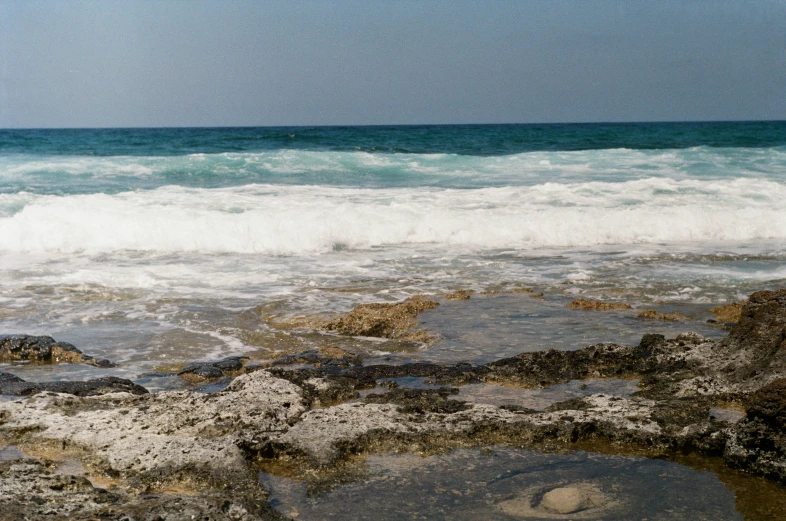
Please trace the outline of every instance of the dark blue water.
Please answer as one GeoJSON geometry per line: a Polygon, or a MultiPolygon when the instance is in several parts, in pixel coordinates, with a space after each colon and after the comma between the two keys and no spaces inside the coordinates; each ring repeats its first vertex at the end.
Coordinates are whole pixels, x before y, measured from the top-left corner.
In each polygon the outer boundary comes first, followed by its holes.
{"type": "Polygon", "coordinates": [[[288,149],[322,151],[358,151],[374,153],[396,153],[425,154],[440,153],[484,156],[513,154],[536,151],[570,151],[627,148],[644,150],[699,147],[773,147],[786,145],[786,121],[765,121],[759,122],[605,123],[583,124],[461,125],[318,127],[279,127],[114,129],[0,130],[0,154],[71,155],[106,156],[121,155],[144,156],[167,156],[199,153],[252,152],[288,149]]]}

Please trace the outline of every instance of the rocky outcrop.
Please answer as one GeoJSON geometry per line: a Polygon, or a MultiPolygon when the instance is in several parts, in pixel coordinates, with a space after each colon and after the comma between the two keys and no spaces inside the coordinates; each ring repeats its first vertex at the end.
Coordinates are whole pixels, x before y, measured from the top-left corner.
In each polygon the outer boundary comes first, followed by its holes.
{"type": "Polygon", "coordinates": [[[624,310],[633,308],[629,304],[614,302],[607,302],[578,298],[569,303],[568,307],[572,309],[593,310],[600,310],[604,311],[609,310],[624,310]]]}
{"type": "Polygon", "coordinates": [[[648,320],[675,321],[683,321],[692,320],[691,318],[683,314],[678,312],[672,313],[661,313],[654,310],[645,310],[636,314],[636,318],[648,320]]]}
{"type": "Polygon", "coordinates": [[[33,459],[0,462],[0,519],[6,520],[31,521],[43,519],[55,521],[94,521],[98,519],[115,520],[174,520],[197,519],[250,521],[255,520],[279,520],[284,519],[269,507],[262,496],[256,504],[239,501],[230,495],[210,493],[197,496],[171,493],[135,495],[116,489],[108,490],[97,487],[84,477],[52,472],[46,462],[33,459]]]}
{"type": "Polygon", "coordinates": [[[717,306],[710,309],[710,311],[719,321],[732,324],[739,322],[744,302],[737,302],[729,304],[717,306]]]}
{"type": "Polygon", "coordinates": [[[94,396],[119,392],[125,392],[138,395],[149,393],[145,388],[129,380],[116,377],[105,377],[83,381],[28,382],[12,374],[0,372],[0,394],[16,396],[25,396],[43,392],[64,393],[79,396],[94,396]]]}
{"type": "Polygon", "coordinates": [[[390,338],[399,339],[412,339],[418,341],[422,340],[422,335],[413,334],[412,330],[417,324],[416,317],[423,311],[435,308],[439,305],[437,302],[420,297],[411,297],[400,303],[376,303],[359,305],[343,316],[326,324],[324,329],[344,335],[390,338]]]}
{"type": "Polygon", "coordinates": [[[104,359],[97,359],[83,353],[73,345],[66,342],[59,342],[48,336],[12,335],[0,337],[0,362],[27,361],[37,363],[84,363],[101,367],[111,367],[115,365],[104,359]]]}
{"type": "MultiPolygon", "coordinates": [[[[755,293],[742,310],[741,319],[726,339],[718,343],[691,332],[669,340],[660,335],[645,335],[638,345],[599,344],[574,351],[546,351],[527,353],[483,365],[453,364],[361,365],[356,356],[342,350],[300,353],[262,367],[248,368],[224,390],[210,395],[189,391],[134,395],[124,392],[82,397],[47,391],[16,402],[0,402],[0,442],[15,444],[31,455],[62,453],[78,458],[91,472],[116,479],[118,503],[131,511],[143,493],[157,495],[161,505],[191,505],[181,492],[199,492],[193,497],[210,519],[233,519],[228,513],[218,514],[216,498],[226,497],[241,519],[264,519],[266,493],[257,483],[255,465],[274,464],[302,477],[330,474],[351,463],[354,455],[377,451],[442,451],[450,448],[505,443],[534,448],[559,449],[582,443],[604,443],[623,452],[632,447],[658,457],[691,452],[721,457],[732,467],[755,472],[786,483],[786,378],[786,291],[755,293]],[[637,377],[641,390],[628,397],[600,393],[564,401],[542,410],[464,402],[453,387],[413,389],[385,382],[390,378],[414,377],[456,386],[471,382],[493,382],[537,388],[589,377],[637,377]],[[709,409],[729,401],[744,405],[747,413],[740,421],[718,421],[709,409]],[[359,390],[375,389],[361,400],[359,390]],[[296,363],[307,367],[289,367],[284,363],[296,363]]],[[[540,498],[529,507],[558,514],[596,508],[589,491],[574,490],[540,498]]],[[[22,464],[0,466],[0,491],[4,474],[47,476],[45,471],[22,464]]],[[[80,480],[67,482],[84,497],[85,505],[98,504],[97,493],[80,480]]],[[[30,504],[16,492],[8,492],[17,504],[30,504]]]]}
{"type": "Polygon", "coordinates": [[[249,359],[248,357],[234,356],[215,361],[195,362],[187,365],[176,374],[186,381],[193,384],[198,383],[217,378],[237,376],[244,372],[244,365],[249,359]]]}
{"type": "MultiPolygon", "coordinates": [[[[248,464],[243,444],[260,443],[287,430],[305,410],[301,388],[262,371],[238,377],[223,391],[210,395],[191,391],[167,392],[135,396],[128,393],[116,393],[81,398],[63,394],[41,393],[22,401],[0,403],[0,440],[15,444],[30,455],[58,453],[77,457],[95,474],[121,481],[124,494],[155,494],[173,489],[197,491],[208,498],[221,494],[249,512],[262,512],[266,494],[258,485],[255,472],[248,464]]],[[[214,519],[233,519],[226,515],[214,519]]]]}
{"type": "Polygon", "coordinates": [[[446,300],[467,300],[471,298],[471,295],[475,292],[472,290],[459,290],[445,295],[446,300]]]}

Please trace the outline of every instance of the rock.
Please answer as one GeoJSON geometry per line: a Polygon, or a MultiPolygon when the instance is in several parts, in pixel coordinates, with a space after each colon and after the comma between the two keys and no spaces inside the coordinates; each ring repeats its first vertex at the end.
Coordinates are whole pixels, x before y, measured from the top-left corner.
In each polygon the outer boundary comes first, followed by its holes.
{"type": "MultiPolygon", "coordinates": [[[[168,490],[181,489],[195,493],[193,501],[206,506],[222,495],[245,512],[264,512],[266,494],[259,486],[254,463],[270,463],[301,477],[320,476],[352,463],[354,455],[378,451],[441,451],[459,447],[505,443],[550,450],[574,449],[577,442],[599,443],[626,451],[635,446],[653,457],[693,452],[723,457],[727,464],[786,483],[786,437],[783,424],[786,369],[786,290],[754,293],[743,308],[740,321],[720,343],[689,332],[668,340],[661,335],[645,335],[638,345],[598,344],[573,351],[545,351],[524,353],[483,365],[419,363],[363,366],[358,358],[342,350],[299,353],[288,360],[307,360],[308,367],[258,367],[235,378],[225,390],[210,394],[183,391],[135,395],[125,391],[84,397],[46,392],[13,402],[0,402],[0,444],[18,445],[25,452],[46,451],[68,452],[93,471],[110,475],[119,481],[118,502],[135,501],[140,493],[166,495],[168,490]],[[334,403],[357,396],[358,389],[375,389],[381,379],[417,376],[448,386],[471,382],[495,382],[536,388],[588,377],[638,377],[641,390],[626,398],[599,393],[557,403],[545,411],[467,403],[454,398],[455,389],[408,389],[402,385],[352,403],[334,403]],[[711,405],[746,402],[747,416],[735,424],[711,419],[711,405]]],[[[537,508],[541,515],[567,516],[593,508],[605,498],[581,484],[566,486],[509,501],[504,508],[537,508]]],[[[360,313],[342,323],[346,327],[401,334],[400,321],[410,321],[430,305],[416,299],[360,313]]],[[[0,386],[31,385],[15,376],[0,373],[0,386]]],[[[193,508],[186,498],[174,494],[160,504],[193,508]]],[[[208,364],[208,371],[238,368],[238,360],[208,364]]]]}
{"type": "Polygon", "coordinates": [[[198,496],[183,494],[132,494],[116,489],[110,491],[95,487],[84,477],[50,472],[46,463],[32,459],[26,459],[0,463],[0,510],[2,519],[27,520],[46,519],[56,521],[93,521],[99,519],[128,520],[168,520],[207,519],[219,521],[258,521],[283,519],[270,508],[263,499],[254,504],[245,504],[234,497],[221,494],[205,494],[198,496]]]}
{"type": "Polygon", "coordinates": [[[12,374],[0,372],[0,394],[18,396],[25,396],[43,392],[65,393],[80,396],[94,396],[119,392],[125,392],[138,395],[149,393],[145,388],[136,384],[129,380],[116,377],[105,377],[83,381],[60,381],[35,383],[26,381],[12,374]]]}
{"type": "Polygon", "coordinates": [[[560,514],[570,514],[582,511],[595,506],[590,491],[577,487],[559,487],[545,493],[539,505],[547,511],[560,514]]]}
{"type": "Polygon", "coordinates": [[[722,373],[728,381],[738,384],[742,388],[751,391],[777,378],[786,376],[786,288],[776,291],[762,291],[752,294],[741,310],[739,322],[733,326],[728,336],[721,341],[709,357],[711,365],[722,373]]]}
{"type": "Polygon", "coordinates": [[[636,318],[651,320],[674,321],[683,321],[692,320],[691,318],[683,314],[678,312],[667,314],[658,312],[654,310],[645,310],[635,315],[636,318]]]}
{"type": "Polygon", "coordinates": [[[569,303],[568,307],[573,309],[592,310],[614,310],[633,309],[630,305],[625,303],[605,302],[578,298],[569,303]]]}
{"type": "Polygon", "coordinates": [[[467,402],[449,399],[449,395],[456,395],[460,391],[456,388],[444,388],[426,389],[394,388],[383,394],[368,394],[363,401],[367,403],[392,403],[402,406],[400,410],[405,413],[420,413],[431,412],[451,414],[471,407],[467,402]]]}
{"type": "Polygon", "coordinates": [[[437,302],[420,297],[411,297],[402,302],[389,304],[385,303],[361,304],[343,316],[326,324],[323,328],[344,335],[406,339],[411,329],[417,325],[416,319],[417,315],[426,310],[432,309],[438,306],[437,302]]]}
{"type": "Polygon", "coordinates": [[[236,376],[244,372],[244,363],[250,358],[239,356],[234,356],[215,361],[196,362],[189,364],[176,374],[191,384],[200,383],[206,380],[215,379],[223,377],[236,376]]]}
{"type": "Polygon", "coordinates": [[[0,402],[0,440],[31,454],[48,446],[73,454],[96,472],[109,474],[122,481],[124,489],[130,493],[152,493],[173,488],[196,491],[202,494],[220,493],[254,512],[264,498],[264,491],[259,488],[256,473],[248,464],[248,458],[260,446],[289,428],[305,410],[301,389],[264,371],[238,376],[224,391],[208,394],[187,391],[165,392],[135,396],[127,393],[116,393],[99,396],[78,397],[51,393],[39,394],[21,401],[0,402]]]}
{"type": "Polygon", "coordinates": [[[728,323],[736,324],[740,319],[743,306],[746,301],[712,307],[709,311],[714,314],[718,320],[728,323]]]}
{"type": "Polygon", "coordinates": [[[322,367],[345,368],[363,365],[362,364],[361,358],[357,355],[336,347],[329,347],[316,350],[310,350],[295,354],[286,355],[270,362],[270,365],[275,366],[298,364],[310,364],[317,368],[322,367]]]}
{"type": "Polygon", "coordinates": [[[103,359],[97,359],[83,353],[74,346],[66,342],[57,342],[50,336],[11,335],[0,337],[0,362],[9,362],[22,360],[39,363],[84,363],[101,367],[111,367],[115,366],[110,361],[103,359]]]}
{"type": "Polygon", "coordinates": [[[746,417],[750,420],[759,420],[763,422],[771,428],[782,431],[786,430],[786,378],[782,378],[774,381],[752,393],[747,400],[746,407],[746,417]]]}
{"type": "Polygon", "coordinates": [[[468,300],[474,292],[474,290],[460,290],[455,292],[445,295],[445,298],[449,300],[468,300]]]}

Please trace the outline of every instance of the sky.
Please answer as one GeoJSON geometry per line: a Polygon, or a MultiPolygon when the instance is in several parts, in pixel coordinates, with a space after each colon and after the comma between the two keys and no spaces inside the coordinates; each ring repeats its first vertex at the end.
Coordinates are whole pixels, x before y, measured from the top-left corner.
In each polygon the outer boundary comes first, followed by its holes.
{"type": "Polygon", "coordinates": [[[616,0],[522,0],[304,1],[0,0],[0,128],[429,124],[786,119],[786,0],[726,1],[616,0]]]}

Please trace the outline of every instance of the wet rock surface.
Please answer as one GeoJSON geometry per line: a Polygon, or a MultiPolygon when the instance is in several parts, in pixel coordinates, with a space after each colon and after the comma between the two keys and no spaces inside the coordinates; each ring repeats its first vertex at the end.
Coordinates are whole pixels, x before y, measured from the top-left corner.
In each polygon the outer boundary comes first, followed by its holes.
{"type": "Polygon", "coordinates": [[[710,309],[710,311],[719,321],[732,324],[739,322],[744,302],[737,302],[729,304],[717,306],[710,309]]]}
{"type": "Polygon", "coordinates": [[[113,363],[108,360],[95,358],[85,354],[68,342],[59,342],[48,336],[14,335],[7,336],[0,336],[0,362],[27,361],[37,363],[84,363],[101,367],[114,367],[113,363]]]}
{"type": "Polygon", "coordinates": [[[439,303],[422,297],[411,297],[402,302],[396,303],[385,303],[363,304],[356,307],[350,312],[335,320],[328,322],[323,328],[343,335],[375,337],[421,340],[424,334],[411,331],[417,325],[416,316],[422,312],[437,307],[439,303]]]}
{"type": "Polygon", "coordinates": [[[648,320],[677,321],[685,321],[692,320],[691,318],[683,314],[678,312],[672,313],[661,313],[654,310],[645,310],[636,314],[636,318],[648,320]]]}
{"type": "Polygon", "coordinates": [[[176,374],[191,384],[218,378],[236,376],[244,372],[244,363],[250,359],[247,357],[236,356],[232,357],[227,357],[217,361],[195,362],[187,365],[176,374]]]}
{"type": "Polygon", "coordinates": [[[472,290],[459,290],[448,294],[444,297],[449,300],[467,300],[471,298],[471,295],[475,292],[472,290]]]}
{"type": "Polygon", "coordinates": [[[16,396],[25,396],[43,392],[64,393],[79,396],[93,396],[119,392],[125,392],[138,395],[149,393],[145,388],[129,380],[116,377],[105,377],[83,381],[28,382],[10,373],[0,372],[0,394],[16,396]]]}
{"type": "MultiPolygon", "coordinates": [[[[598,344],[574,351],[549,350],[522,354],[482,365],[418,363],[364,366],[358,356],[339,349],[303,352],[261,366],[243,367],[242,361],[219,361],[231,370],[245,370],[226,389],[209,395],[186,391],[133,395],[128,389],[96,396],[52,389],[15,402],[0,402],[0,443],[14,444],[33,455],[46,449],[73,455],[95,474],[116,479],[118,492],[136,501],[140,494],[166,494],[175,489],[197,492],[196,498],[228,497],[252,519],[264,519],[267,493],[258,485],[254,465],[275,464],[301,476],[338,475],[356,455],[384,451],[435,453],[460,447],[505,443],[554,451],[600,441],[619,447],[634,447],[660,457],[693,452],[723,458],[731,467],[751,471],[786,484],[786,447],[783,418],[786,402],[786,290],[754,293],[743,308],[739,322],[720,343],[690,332],[669,340],[660,335],[645,335],[638,345],[598,344]],[[563,401],[543,410],[464,402],[452,386],[483,382],[538,389],[581,378],[639,378],[640,391],[626,396],[598,393],[563,401]],[[746,417],[733,423],[714,419],[710,409],[729,402],[746,406],[746,417]],[[418,377],[443,387],[411,390],[387,383],[387,392],[376,391],[388,378],[418,377]],[[359,401],[359,390],[376,390],[359,401]]],[[[413,321],[419,310],[433,305],[417,299],[402,307],[374,308],[375,320],[362,313],[342,323],[341,330],[399,334],[391,316],[413,321]]],[[[571,508],[589,510],[592,503],[585,490],[540,496],[537,505],[557,516],[571,508]]],[[[2,387],[27,384],[10,375],[0,377],[2,387]]]]}
{"type": "Polygon", "coordinates": [[[111,520],[148,520],[152,521],[201,519],[266,520],[284,519],[262,502],[257,505],[248,505],[223,495],[207,495],[196,497],[184,494],[129,494],[117,489],[109,490],[94,486],[86,477],[53,473],[47,463],[33,459],[20,459],[0,463],[0,519],[21,521],[45,519],[59,521],[73,520],[93,521],[98,519],[111,520]]]}
{"type": "Polygon", "coordinates": [[[614,302],[607,302],[578,298],[569,303],[568,307],[573,309],[590,310],[600,310],[604,311],[609,310],[625,310],[633,308],[629,304],[614,302]]]}

